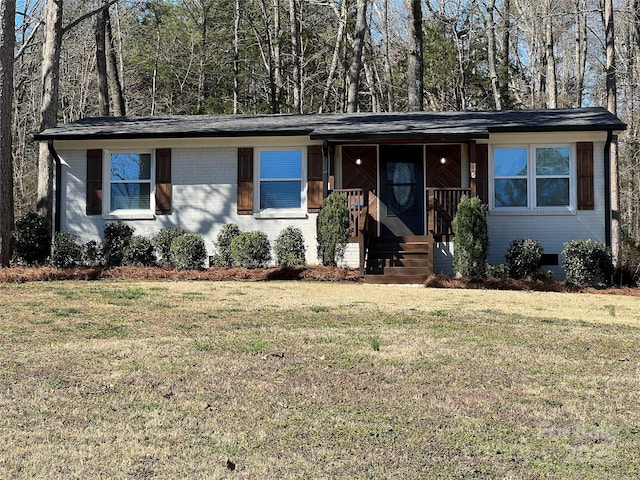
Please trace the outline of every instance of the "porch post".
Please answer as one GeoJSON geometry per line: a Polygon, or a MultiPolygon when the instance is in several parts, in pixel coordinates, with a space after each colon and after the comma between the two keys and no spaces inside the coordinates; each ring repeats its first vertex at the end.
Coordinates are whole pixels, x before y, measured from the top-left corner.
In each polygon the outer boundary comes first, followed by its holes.
{"type": "Polygon", "coordinates": [[[328,140],[323,140],[322,149],[323,166],[322,177],[323,189],[322,198],[324,199],[328,196],[329,184],[329,161],[328,140]]]}
{"type": "Polygon", "coordinates": [[[470,194],[471,198],[476,197],[477,195],[477,183],[476,179],[477,175],[476,152],[476,144],[475,140],[471,140],[467,142],[468,147],[470,176],[470,187],[471,191],[470,194]]]}

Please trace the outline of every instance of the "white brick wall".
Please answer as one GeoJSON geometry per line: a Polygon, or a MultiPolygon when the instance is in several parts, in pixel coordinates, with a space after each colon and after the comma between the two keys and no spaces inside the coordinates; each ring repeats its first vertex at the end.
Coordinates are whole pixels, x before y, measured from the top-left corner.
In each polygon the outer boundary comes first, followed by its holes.
{"type": "MultiPolygon", "coordinates": [[[[173,194],[171,215],[159,215],[150,220],[129,220],[125,222],[135,228],[136,234],[152,237],[164,226],[179,226],[187,231],[200,233],[204,236],[209,255],[214,253],[213,244],[222,226],[228,223],[236,223],[242,231],[259,230],[267,234],[272,244],[283,229],[290,225],[298,227],[302,230],[307,248],[306,255],[308,264],[317,264],[316,214],[307,214],[306,218],[284,219],[257,219],[250,215],[236,215],[237,180],[237,149],[233,147],[218,148],[172,148],[172,182],[173,194]]],[[[101,215],[85,216],[85,206],[86,150],[71,150],[58,152],[65,163],[63,167],[63,180],[61,230],[76,234],[82,242],[101,239],[104,225],[112,220],[104,220],[101,215]]]]}

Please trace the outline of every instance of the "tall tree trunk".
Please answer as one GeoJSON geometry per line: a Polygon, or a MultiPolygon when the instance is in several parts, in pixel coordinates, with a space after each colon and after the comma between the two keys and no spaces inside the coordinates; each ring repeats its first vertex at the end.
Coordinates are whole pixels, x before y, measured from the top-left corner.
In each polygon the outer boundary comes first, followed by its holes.
{"type": "Polygon", "coordinates": [[[501,90],[497,70],[496,45],[494,12],[495,6],[495,0],[489,0],[489,1],[486,7],[487,13],[485,24],[485,30],[487,42],[488,65],[495,108],[498,110],[502,110],[502,105],[501,90]]]}
{"type": "Polygon", "coordinates": [[[233,61],[233,114],[239,114],[239,89],[240,67],[240,44],[239,40],[240,20],[240,0],[234,0],[234,42],[233,46],[234,50],[233,61]]]}
{"type": "MultiPolygon", "coordinates": [[[[273,63],[273,71],[275,86],[275,90],[273,93],[272,113],[280,113],[282,104],[283,76],[281,49],[281,37],[280,4],[280,0],[273,0],[273,9],[274,25],[273,34],[270,40],[270,44],[272,49],[273,63]]],[[[265,25],[268,21],[266,15],[265,17],[265,25]]]]}
{"type": "Polygon", "coordinates": [[[575,20],[575,65],[576,87],[576,94],[575,103],[578,108],[582,107],[584,92],[584,82],[586,66],[587,48],[587,27],[586,4],[586,0],[576,0],[575,7],[576,7],[575,20]]]}
{"type": "Polygon", "coordinates": [[[0,266],[5,267],[9,266],[12,254],[12,233],[14,224],[13,159],[12,129],[13,123],[13,83],[15,40],[15,15],[16,5],[15,0],[1,0],[0,5],[0,213],[0,266]]]}
{"type": "MultiPolygon", "coordinates": [[[[606,72],[607,108],[612,114],[617,114],[616,60],[615,53],[615,41],[614,18],[613,0],[604,0],[604,18],[605,40],[606,60],[605,64],[606,72]]],[[[620,265],[620,257],[622,240],[621,237],[621,228],[619,204],[618,143],[615,135],[611,145],[610,157],[611,171],[610,170],[611,188],[611,204],[612,214],[611,237],[611,245],[613,260],[616,267],[620,265]]]]}
{"type": "Polygon", "coordinates": [[[121,82],[116,54],[116,46],[113,34],[111,19],[109,9],[105,9],[103,12],[105,16],[107,59],[107,74],[109,86],[109,91],[114,115],[118,116],[122,116],[126,115],[126,104],[124,95],[123,82],[121,82]]]}
{"type": "Polygon", "coordinates": [[[337,7],[334,6],[335,13],[338,17],[339,24],[331,62],[323,94],[322,102],[319,109],[319,113],[323,112],[327,106],[330,91],[338,65],[341,46],[343,43],[344,32],[347,21],[348,9],[348,0],[340,0],[340,11],[338,14],[337,7]]]}
{"type": "MultiPolygon", "coordinates": [[[[62,26],[63,6],[63,0],[47,0],[45,7],[45,21],[43,45],[42,72],[42,95],[39,131],[54,127],[57,121],[59,86],[59,70],[63,30],[62,26]]],[[[53,162],[48,147],[43,141],[39,143],[37,208],[38,213],[42,215],[51,223],[53,208],[52,202],[53,186],[53,162]]]]}
{"type": "Polygon", "coordinates": [[[302,113],[302,92],[301,69],[300,33],[299,23],[296,0],[290,0],[289,3],[291,40],[293,67],[292,75],[293,85],[293,111],[298,114],[302,113]]]}
{"type": "Polygon", "coordinates": [[[352,113],[358,110],[359,79],[362,68],[362,57],[364,46],[364,41],[367,25],[367,17],[366,12],[368,0],[357,0],[356,7],[356,20],[353,45],[353,53],[351,63],[349,70],[348,79],[347,113],[352,113]]]}
{"type": "Polygon", "coordinates": [[[511,42],[510,34],[511,32],[511,0],[504,0],[503,4],[504,6],[503,20],[502,49],[499,56],[499,63],[501,70],[498,74],[501,97],[502,108],[513,108],[513,103],[512,98],[516,95],[511,93],[510,88],[512,73],[510,60],[511,42]]]}
{"type": "Polygon", "coordinates": [[[96,15],[95,28],[96,54],[96,66],[98,89],[98,102],[99,116],[110,116],[107,68],[106,47],[106,18],[108,9],[96,15]]]}
{"type": "Polygon", "coordinates": [[[424,69],[423,48],[422,13],[421,0],[409,0],[408,11],[408,66],[407,75],[408,97],[408,111],[422,111],[424,108],[424,82],[423,73],[424,69]]]}
{"type": "Polygon", "coordinates": [[[557,84],[556,65],[554,51],[553,20],[551,12],[551,0],[546,0],[545,5],[545,54],[547,70],[547,77],[546,82],[548,102],[548,108],[556,109],[558,105],[557,100],[557,84]]]}
{"type": "Polygon", "coordinates": [[[389,28],[389,0],[382,0],[381,6],[374,2],[374,6],[380,19],[382,36],[381,40],[383,60],[383,73],[381,93],[382,93],[386,111],[394,111],[394,104],[393,75],[391,66],[390,51],[389,28]]]}

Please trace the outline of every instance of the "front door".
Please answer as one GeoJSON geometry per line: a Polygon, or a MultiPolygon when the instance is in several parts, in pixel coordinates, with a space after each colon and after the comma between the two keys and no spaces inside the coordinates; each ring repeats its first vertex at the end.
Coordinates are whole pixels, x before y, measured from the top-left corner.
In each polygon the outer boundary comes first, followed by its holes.
{"type": "Polygon", "coordinates": [[[424,235],[425,227],[425,217],[424,158],[422,145],[381,145],[380,150],[380,231],[381,236],[395,236],[424,235]]]}

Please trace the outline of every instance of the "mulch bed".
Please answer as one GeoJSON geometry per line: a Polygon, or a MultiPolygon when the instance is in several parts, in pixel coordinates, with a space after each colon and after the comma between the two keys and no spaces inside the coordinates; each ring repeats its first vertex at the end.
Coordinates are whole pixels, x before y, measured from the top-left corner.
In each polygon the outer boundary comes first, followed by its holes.
{"type": "MultiPolygon", "coordinates": [[[[102,268],[80,267],[65,269],[50,267],[22,267],[0,268],[0,283],[19,283],[40,281],[119,279],[183,281],[257,281],[280,280],[303,281],[358,282],[362,281],[357,269],[317,266],[308,266],[303,268],[278,268],[256,269],[234,268],[211,268],[203,270],[179,270],[160,267],[106,267],[102,268]]],[[[560,281],[545,281],[529,279],[516,280],[512,279],[493,279],[473,280],[442,275],[431,275],[424,284],[430,288],[473,289],[592,293],[640,296],[640,288],[579,286],[567,284],[560,281]]]]}

